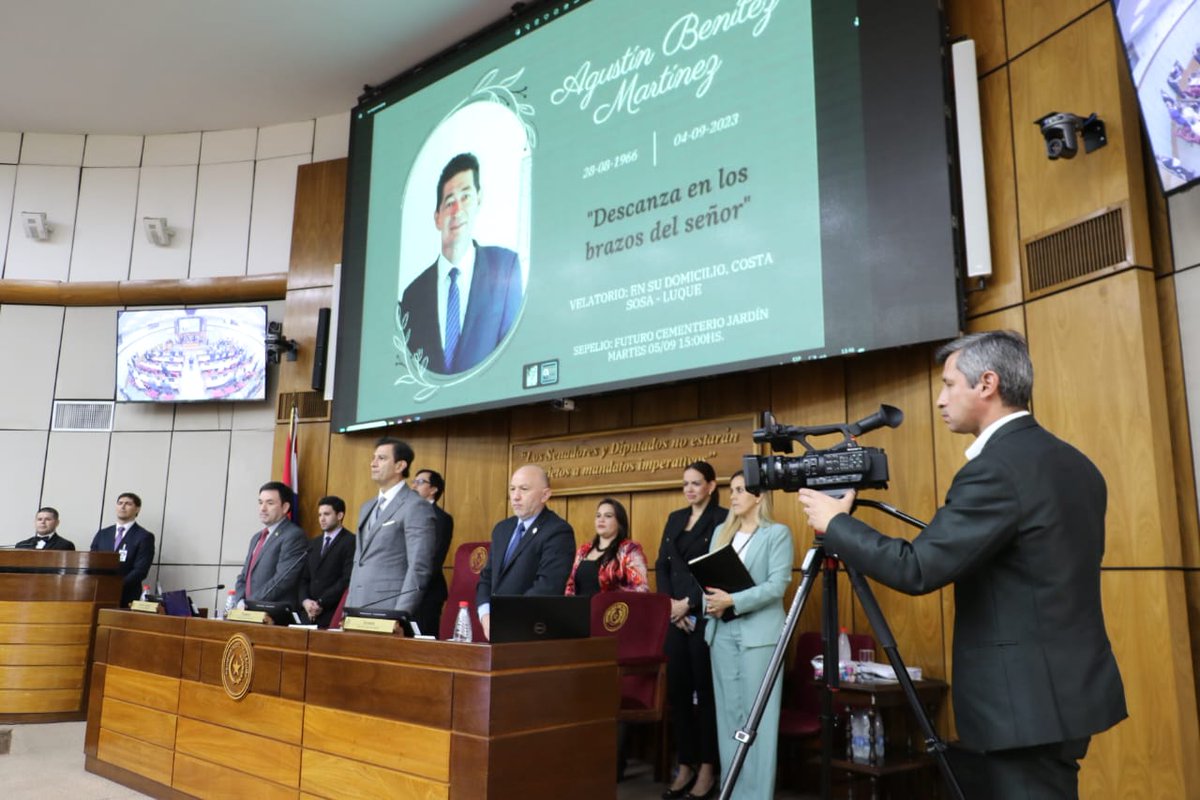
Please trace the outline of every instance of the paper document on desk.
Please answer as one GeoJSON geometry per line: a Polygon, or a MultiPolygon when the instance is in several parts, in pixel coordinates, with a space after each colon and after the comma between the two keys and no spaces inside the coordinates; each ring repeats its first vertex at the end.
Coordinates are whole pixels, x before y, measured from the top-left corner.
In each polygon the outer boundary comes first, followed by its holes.
{"type": "MultiPolygon", "coordinates": [[[[839,675],[841,680],[858,681],[897,681],[896,674],[891,665],[874,662],[850,661],[839,661],[839,675]]],[[[811,659],[815,678],[819,680],[823,677],[823,655],[819,655],[811,659]]],[[[920,667],[906,667],[911,680],[918,681],[922,679],[922,671],[920,667]]]]}

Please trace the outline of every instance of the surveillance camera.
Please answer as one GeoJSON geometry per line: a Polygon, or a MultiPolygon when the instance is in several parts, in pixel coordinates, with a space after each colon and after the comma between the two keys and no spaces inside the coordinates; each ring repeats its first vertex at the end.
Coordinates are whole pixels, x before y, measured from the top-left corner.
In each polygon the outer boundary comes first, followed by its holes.
{"type": "Polygon", "coordinates": [[[551,405],[555,410],[568,411],[573,411],[575,408],[575,402],[573,399],[565,398],[556,398],[551,401],[551,405]]]}
{"type": "Polygon", "coordinates": [[[1056,160],[1060,158],[1071,159],[1078,153],[1078,141],[1077,132],[1082,128],[1083,120],[1075,114],[1062,112],[1053,112],[1034,122],[1039,126],[1045,141],[1047,157],[1051,160],[1056,160]]]}

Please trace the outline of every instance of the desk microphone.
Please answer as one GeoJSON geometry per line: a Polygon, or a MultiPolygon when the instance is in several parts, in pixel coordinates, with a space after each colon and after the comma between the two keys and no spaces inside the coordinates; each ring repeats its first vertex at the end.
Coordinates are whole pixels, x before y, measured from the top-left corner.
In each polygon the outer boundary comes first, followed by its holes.
{"type": "Polygon", "coordinates": [[[365,604],[355,607],[359,609],[366,609],[391,600],[395,600],[407,592],[403,590],[402,591],[395,593],[365,604]]]}
{"type": "Polygon", "coordinates": [[[203,591],[214,590],[221,590],[226,588],[224,584],[219,584],[215,586],[203,587],[184,590],[188,594],[195,593],[203,591]]]}

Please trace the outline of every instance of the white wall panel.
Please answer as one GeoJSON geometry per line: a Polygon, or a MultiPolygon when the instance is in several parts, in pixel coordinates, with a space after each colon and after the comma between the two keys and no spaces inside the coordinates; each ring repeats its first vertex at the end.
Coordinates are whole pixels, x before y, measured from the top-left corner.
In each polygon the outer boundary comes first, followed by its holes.
{"type": "Polygon", "coordinates": [[[142,161],[142,166],[171,166],[194,165],[199,163],[201,136],[200,132],[190,133],[155,135],[147,136],[145,140],[142,161]]]}
{"type": "Polygon", "coordinates": [[[311,155],[313,150],[314,120],[301,121],[260,128],[258,134],[258,144],[256,154],[258,160],[271,159],[285,156],[304,155],[311,155]]]}
{"type": "MultiPolygon", "coordinates": [[[[1179,323],[1185,386],[1192,446],[1193,468],[1200,471],[1200,269],[1191,269],[1176,274],[1175,279],[1176,298],[1179,323]]],[[[1177,219],[1174,226],[1179,227],[1177,219]]]]}
{"type": "Polygon", "coordinates": [[[0,451],[7,456],[0,459],[0,522],[3,528],[0,543],[10,545],[33,534],[36,511],[40,504],[47,436],[45,429],[26,431],[0,430],[0,451]]]}
{"type": "Polygon", "coordinates": [[[0,274],[5,263],[11,223],[12,206],[16,177],[16,166],[0,163],[0,274]]]}
{"type": "Polygon", "coordinates": [[[23,140],[20,163],[27,164],[65,166],[82,166],[85,136],[77,134],[26,133],[23,140]]]}
{"type": "Polygon", "coordinates": [[[193,239],[190,269],[190,277],[242,276],[246,274],[249,241],[250,219],[254,179],[254,161],[200,165],[196,197],[195,228],[193,239]]]}
{"type": "Polygon", "coordinates": [[[219,555],[227,469],[229,458],[229,432],[175,432],[172,439],[161,543],[162,563],[192,564],[217,563],[219,555]]]}
{"type": "Polygon", "coordinates": [[[114,420],[114,431],[171,431],[175,413],[174,404],[144,403],[126,403],[118,402],[115,409],[114,420]]]}
{"type": "Polygon", "coordinates": [[[67,307],[65,313],[55,399],[88,400],[112,400],[115,395],[116,323],[116,309],[109,307],[67,307]]]}
{"type": "Polygon", "coordinates": [[[313,162],[344,158],[348,155],[350,111],[340,114],[320,117],[315,120],[315,131],[313,149],[313,162]]]}
{"type": "Polygon", "coordinates": [[[144,140],[142,136],[117,135],[87,135],[83,163],[83,167],[140,167],[144,140]]]}
{"type": "Polygon", "coordinates": [[[304,155],[257,162],[251,220],[250,243],[247,274],[253,275],[285,272],[289,269],[292,226],[294,214],[295,191],[298,166],[311,162],[310,156],[304,155]]]}
{"type": "Polygon", "coordinates": [[[4,277],[63,281],[67,279],[72,246],[79,180],[79,167],[23,165],[17,167],[12,216],[4,277]],[[24,236],[20,215],[22,211],[47,213],[47,223],[53,230],[49,241],[35,241],[24,236]]]}
{"type": "Polygon", "coordinates": [[[240,563],[244,558],[249,538],[254,531],[262,529],[257,516],[257,500],[259,487],[272,479],[271,470],[272,461],[273,431],[235,431],[232,435],[228,480],[224,502],[225,513],[224,522],[225,540],[222,547],[221,563],[240,563]]]}
{"type": "MultiPolygon", "coordinates": [[[[175,234],[168,246],[160,247],[152,244],[141,234],[134,236],[130,278],[134,280],[153,279],[185,279],[188,272],[195,206],[197,166],[142,167],[135,224],[139,226],[143,217],[166,217],[175,234]]],[[[152,137],[147,137],[147,144],[152,137]]]]}
{"type": "Polygon", "coordinates": [[[254,160],[257,145],[258,131],[254,128],[203,132],[200,156],[200,164],[212,164],[254,160]]]}
{"type": "Polygon", "coordinates": [[[44,433],[49,429],[64,310],[59,307],[25,306],[7,304],[0,307],[0,344],[0,375],[6,376],[6,383],[9,389],[0,405],[0,429],[39,430],[44,433]]]}
{"type": "Polygon", "coordinates": [[[20,146],[22,137],[20,133],[12,132],[0,132],[0,164],[14,164],[18,163],[20,151],[20,146]]]}
{"type": "MultiPolygon", "coordinates": [[[[1169,214],[1171,223],[1174,266],[1176,270],[1200,265],[1200,184],[1187,191],[1173,196],[1169,199],[1169,214]]],[[[1193,313],[1200,311],[1200,308],[1193,307],[1193,313]]]]}
{"type": "Polygon", "coordinates": [[[69,275],[72,281],[101,281],[124,280],[129,274],[133,237],[140,234],[134,220],[138,194],[139,172],[138,168],[95,168],[85,167],[82,172],[79,194],[79,203],[74,244],[69,275]]]}
{"type": "Polygon", "coordinates": [[[234,404],[230,402],[203,402],[199,403],[182,403],[176,404],[174,429],[178,431],[183,430],[230,430],[232,426],[233,412],[232,408],[234,404]]]}
{"type": "MultiPolygon", "coordinates": [[[[276,405],[272,399],[259,402],[243,402],[234,404],[233,409],[232,429],[236,431],[255,430],[274,430],[276,405]]],[[[272,377],[275,373],[273,369],[269,368],[267,398],[273,397],[274,381],[272,377]]]]}
{"type": "Polygon", "coordinates": [[[42,494],[42,505],[49,505],[58,509],[61,518],[60,533],[75,543],[77,549],[88,550],[93,536],[101,526],[101,520],[104,515],[104,487],[109,451],[109,432],[50,432],[42,494]]]}
{"type": "Polygon", "coordinates": [[[122,492],[135,492],[144,502],[137,522],[156,535],[156,561],[158,557],[163,529],[164,509],[171,442],[171,432],[118,432],[112,432],[103,502],[102,517],[105,525],[114,523],[116,498],[122,492]]]}

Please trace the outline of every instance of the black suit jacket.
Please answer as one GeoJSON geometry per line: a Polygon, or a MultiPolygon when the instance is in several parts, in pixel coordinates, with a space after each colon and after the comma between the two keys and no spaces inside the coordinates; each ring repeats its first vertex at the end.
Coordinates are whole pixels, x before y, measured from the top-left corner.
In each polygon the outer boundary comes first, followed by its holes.
{"type": "Polygon", "coordinates": [[[677,510],[670,514],[665,525],[656,563],[657,591],[668,595],[675,599],[687,598],[692,611],[697,613],[699,623],[702,619],[702,589],[693,576],[688,566],[688,561],[708,553],[713,532],[727,517],[729,511],[722,507],[714,500],[710,500],[691,531],[684,531],[691,514],[690,507],[677,510]]]}
{"type": "Polygon", "coordinates": [[[433,561],[433,569],[424,595],[417,611],[416,618],[422,634],[438,635],[442,608],[448,596],[448,587],[445,579],[444,566],[453,536],[454,522],[453,517],[434,503],[435,547],[433,561]]]}
{"type": "Polygon", "coordinates": [[[324,540],[324,533],[308,540],[308,554],[303,563],[297,589],[296,610],[307,623],[302,604],[305,599],[316,600],[323,609],[315,621],[319,628],[327,628],[335,610],[349,584],[355,552],[355,533],[343,528],[334,540],[327,552],[322,556],[321,552],[324,540]]]}
{"type": "MultiPolygon", "coordinates": [[[[121,605],[126,607],[141,595],[143,583],[154,560],[155,546],[155,535],[134,522],[127,529],[122,540],[122,548],[126,553],[125,560],[118,565],[123,578],[121,605]]],[[[90,551],[113,552],[116,533],[116,524],[101,529],[95,535],[90,546],[90,551]]]]}
{"type": "Polygon", "coordinates": [[[498,523],[493,530],[488,561],[481,572],[477,590],[477,606],[490,602],[491,595],[563,595],[573,562],[575,547],[573,528],[568,523],[548,508],[544,508],[523,536],[507,566],[501,566],[510,540],[515,532],[518,520],[515,516],[498,523]]]}
{"type": "Polygon", "coordinates": [[[834,517],[825,536],[826,547],[861,572],[905,593],[921,594],[954,582],[955,612],[952,691],[958,732],[965,747],[983,752],[1078,739],[1105,730],[1127,716],[1123,686],[1102,615],[1100,567],[1104,551],[1106,488],[1102,475],[1085,455],[1041,428],[1032,417],[1020,417],[996,430],[981,452],[958,472],[935,519],[912,541],[886,537],[847,514],[834,517]]]}
{"type": "MultiPolygon", "coordinates": [[[[40,549],[49,550],[60,550],[73,551],[76,549],[73,543],[55,532],[48,539],[46,546],[40,549]]],[[[28,539],[19,542],[14,546],[19,549],[38,549],[37,544],[38,538],[36,534],[28,539]]]]}
{"type": "Polygon", "coordinates": [[[438,273],[436,261],[407,286],[400,301],[400,312],[408,315],[409,350],[413,352],[420,350],[428,357],[428,371],[440,374],[454,374],[470,369],[488,357],[507,335],[519,315],[523,298],[521,266],[516,253],[505,248],[493,246],[479,246],[476,242],[476,255],[461,334],[450,370],[445,367],[438,304],[438,273]]]}

